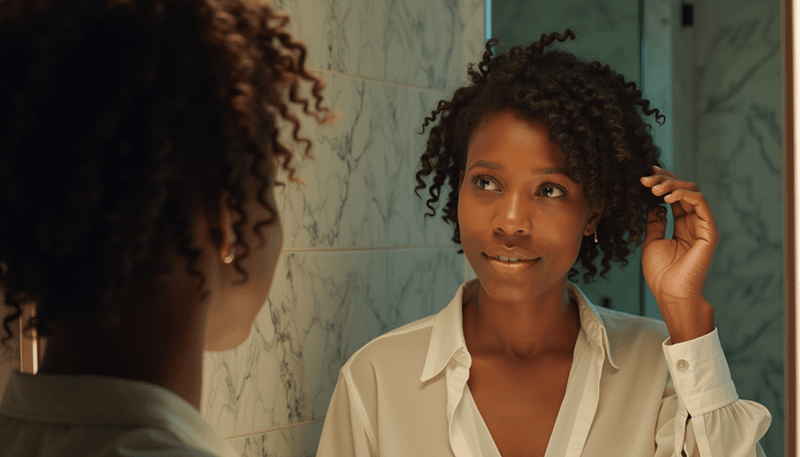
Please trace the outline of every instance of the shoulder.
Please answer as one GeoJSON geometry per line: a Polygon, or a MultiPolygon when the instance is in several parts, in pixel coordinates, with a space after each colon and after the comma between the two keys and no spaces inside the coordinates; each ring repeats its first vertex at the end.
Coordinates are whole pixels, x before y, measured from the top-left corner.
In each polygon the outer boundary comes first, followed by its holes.
{"type": "Polygon", "coordinates": [[[663,358],[662,343],[670,336],[665,323],[657,319],[629,314],[600,307],[594,307],[603,323],[612,350],[616,359],[620,362],[628,355],[632,353],[649,353],[663,358]]]}
{"type": "Polygon", "coordinates": [[[340,370],[355,382],[360,380],[374,378],[376,374],[383,374],[400,369],[406,372],[415,371],[417,379],[421,374],[431,337],[435,314],[399,327],[375,338],[356,351],[340,370]],[[415,367],[419,367],[418,372],[415,367]]]}

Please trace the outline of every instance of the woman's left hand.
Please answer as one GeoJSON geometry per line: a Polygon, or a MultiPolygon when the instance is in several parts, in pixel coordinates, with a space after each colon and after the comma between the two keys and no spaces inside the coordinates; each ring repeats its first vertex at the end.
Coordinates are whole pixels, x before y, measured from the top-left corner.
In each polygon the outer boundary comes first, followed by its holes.
{"type": "Polygon", "coordinates": [[[657,302],[671,335],[673,344],[693,339],[714,331],[713,309],[704,298],[704,287],[720,237],[708,203],[695,184],[686,182],[667,170],[653,167],[654,175],[641,178],[642,185],[652,188],[653,195],[661,196],[667,194],[664,201],[670,204],[675,222],[672,239],[665,239],[667,221],[665,217],[659,221],[656,208],[648,212],[644,243],[642,249],[642,267],[645,278],[657,302]]]}

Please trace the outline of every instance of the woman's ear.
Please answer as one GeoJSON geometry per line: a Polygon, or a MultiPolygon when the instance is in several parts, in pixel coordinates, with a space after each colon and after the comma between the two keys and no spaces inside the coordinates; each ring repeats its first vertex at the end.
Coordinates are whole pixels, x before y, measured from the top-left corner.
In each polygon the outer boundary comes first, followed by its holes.
{"type": "Polygon", "coordinates": [[[596,209],[591,211],[592,212],[587,223],[584,236],[589,236],[596,232],[597,228],[602,217],[602,210],[596,209]]]}

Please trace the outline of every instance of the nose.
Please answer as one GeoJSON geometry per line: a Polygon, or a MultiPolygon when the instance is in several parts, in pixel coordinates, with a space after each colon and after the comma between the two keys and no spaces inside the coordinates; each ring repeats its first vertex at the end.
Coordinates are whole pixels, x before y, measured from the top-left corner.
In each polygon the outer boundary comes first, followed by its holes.
{"type": "Polygon", "coordinates": [[[531,206],[520,194],[505,194],[507,195],[497,201],[496,212],[492,224],[493,231],[507,235],[529,235],[531,231],[531,217],[530,212],[531,206]]]}

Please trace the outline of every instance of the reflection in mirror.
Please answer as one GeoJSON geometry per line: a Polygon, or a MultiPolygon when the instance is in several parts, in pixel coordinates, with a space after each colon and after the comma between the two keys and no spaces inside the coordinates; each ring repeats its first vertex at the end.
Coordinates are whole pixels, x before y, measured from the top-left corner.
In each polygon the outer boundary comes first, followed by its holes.
{"type": "MultiPolygon", "coordinates": [[[[522,0],[491,0],[491,36],[499,37],[498,52],[537,41],[541,34],[575,27],[578,38],[560,46],[586,60],[598,60],[609,65],[642,88],[646,98],[668,118],[663,126],[654,125],[654,137],[662,152],[662,162],[682,179],[696,183],[711,206],[721,237],[705,289],[705,297],[715,308],[715,322],[739,396],[765,405],[772,415],[772,424],[761,442],[767,456],[782,456],[784,451],[783,368],[783,245],[781,183],[781,28],[780,1],[708,0],[690,5],[674,0],[564,0],[557,2],[522,0]],[[690,10],[692,22],[682,24],[690,10]]],[[[608,297],[611,309],[658,318],[661,314],[641,274],[641,248],[623,270],[615,265],[607,280],[579,286],[597,306],[608,297]]]]}

